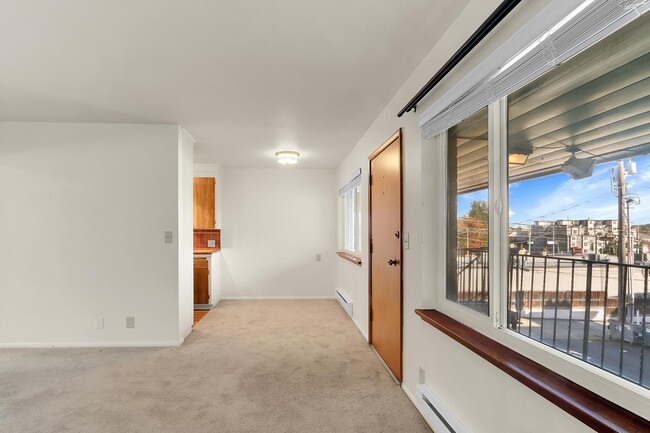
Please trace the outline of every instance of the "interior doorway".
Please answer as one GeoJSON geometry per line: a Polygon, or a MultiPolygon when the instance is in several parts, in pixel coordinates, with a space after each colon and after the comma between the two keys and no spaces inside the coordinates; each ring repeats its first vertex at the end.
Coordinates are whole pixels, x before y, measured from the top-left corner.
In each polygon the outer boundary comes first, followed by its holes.
{"type": "Polygon", "coordinates": [[[402,175],[401,128],[381,146],[370,155],[369,220],[369,249],[370,255],[369,278],[369,341],[397,380],[402,382],[402,175]]]}

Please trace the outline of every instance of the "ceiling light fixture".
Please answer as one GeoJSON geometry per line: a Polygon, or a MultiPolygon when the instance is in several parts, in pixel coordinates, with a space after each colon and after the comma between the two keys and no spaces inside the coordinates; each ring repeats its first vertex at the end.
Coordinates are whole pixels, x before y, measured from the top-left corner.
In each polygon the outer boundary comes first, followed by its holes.
{"type": "Polygon", "coordinates": [[[561,167],[561,171],[567,174],[572,179],[576,180],[590,177],[592,175],[594,168],[596,164],[596,160],[593,158],[578,159],[573,154],[561,167]]]}
{"type": "Polygon", "coordinates": [[[510,153],[508,156],[508,164],[512,166],[512,165],[517,166],[525,165],[529,155],[525,154],[517,153],[510,153]]]}
{"type": "Polygon", "coordinates": [[[509,166],[520,166],[525,165],[529,157],[533,152],[533,148],[528,144],[508,144],[508,162],[509,166]]]}
{"type": "Polygon", "coordinates": [[[279,151],[275,153],[278,163],[284,165],[292,165],[297,163],[300,153],[296,151],[279,151]]]}

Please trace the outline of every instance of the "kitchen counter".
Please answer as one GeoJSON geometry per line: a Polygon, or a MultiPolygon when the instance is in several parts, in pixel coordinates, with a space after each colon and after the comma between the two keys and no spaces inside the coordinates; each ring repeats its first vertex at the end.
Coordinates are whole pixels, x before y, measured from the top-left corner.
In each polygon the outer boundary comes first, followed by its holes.
{"type": "Polygon", "coordinates": [[[195,253],[193,254],[210,254],[215,253],[220,251],[220,248],[194,248],[193,252],[195,253]]]}

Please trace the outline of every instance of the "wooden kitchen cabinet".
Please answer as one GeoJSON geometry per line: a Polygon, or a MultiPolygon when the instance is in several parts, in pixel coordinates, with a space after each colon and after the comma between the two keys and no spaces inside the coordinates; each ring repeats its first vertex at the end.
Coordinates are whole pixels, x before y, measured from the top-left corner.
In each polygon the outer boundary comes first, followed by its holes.
{"type": "Polygon", "coordinates": [[[214,229],[216,225],[215,198],[215,178],[209,177],[194,177],[193,182],[193,228],[197,229],[204,228],[209,228],[214,229]]]}
{"type": "Polygon", "coordinates": [[[207,258],[194,258],[194,305],[206,305],[210,303],[209,270],[209,262],[207,258]]]}

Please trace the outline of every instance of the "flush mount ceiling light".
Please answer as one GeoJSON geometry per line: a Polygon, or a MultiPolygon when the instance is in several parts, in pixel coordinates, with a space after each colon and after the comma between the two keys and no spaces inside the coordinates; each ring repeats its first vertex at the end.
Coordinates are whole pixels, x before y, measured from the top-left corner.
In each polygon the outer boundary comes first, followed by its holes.
{"type": "Polygon", "coordinates": [[[278,164],[289,165],[297,164],[300,153],[296,151],[277,151],[275,154],[278,164]]]}

